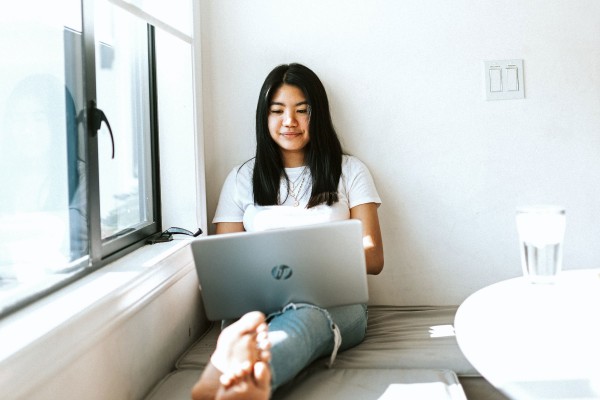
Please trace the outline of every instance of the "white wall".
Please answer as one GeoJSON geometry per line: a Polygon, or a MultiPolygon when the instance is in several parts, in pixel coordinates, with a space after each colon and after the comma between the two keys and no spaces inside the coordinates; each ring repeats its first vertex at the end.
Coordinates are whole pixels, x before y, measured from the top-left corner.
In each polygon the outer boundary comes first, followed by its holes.
{"type": "Polygon", "coordinates": [[[600,267],[600,3],[592,0],[516,0],[498,1],[384,0],[372,1],[205,0],[202,4],[202,41],[208,216],[212,218],[222,182],[230,168],[254,155],[254,114],[260,85],[268,72],[279,63],[302,62],[318,73],[328,90],[334,121],[346,150],[362,159],[371,169],[384,202],[380,214],[385,245],[386,267],[380,276],[369,278],[372,304],[456,304],[482,286],[521,274],[514,218],[515,207],[529,203],[561,203],[567,207],[568,224],[565,248],[565,268],[600,267]],[[524,59],[525,99],[485,102],[483,60],[524,59]]]}

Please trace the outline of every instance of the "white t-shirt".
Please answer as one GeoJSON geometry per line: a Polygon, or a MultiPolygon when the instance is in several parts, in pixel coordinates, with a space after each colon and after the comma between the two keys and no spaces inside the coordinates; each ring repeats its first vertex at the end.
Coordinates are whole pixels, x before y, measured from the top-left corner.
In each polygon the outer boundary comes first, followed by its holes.
{"type": "Polygon", "coordinates": [[[258,206],[253,203],[252,175],[254,166],[254,159],[233,169],[227,177],[223,186],[213,223],[228,222],[243,222],[246,231],[254,231],[320,223],[339,220],[349,219],[351,208],[361,204],[370,203],[375,203],[379,205],[381,201],[370,173],[366,166],[356,157],[344,155],[342,161],[342,173],[338,187],[338,195],[339,201],[331,206],[323,204],[306,210],[311,191],[311,179],[307,169],[303,167],[285,169],[289,179],[293,186],[289,191],[285,179],[281,179],[280,196],[281,205],[269,206],[258,206]],[[294,206],[297,198],[299,204],[294,206]]]}

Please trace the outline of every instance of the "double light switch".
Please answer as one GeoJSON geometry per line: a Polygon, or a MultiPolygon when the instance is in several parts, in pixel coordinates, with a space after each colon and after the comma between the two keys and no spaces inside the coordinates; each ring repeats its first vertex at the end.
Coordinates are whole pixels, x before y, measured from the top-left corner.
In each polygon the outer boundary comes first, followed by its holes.
{"type": "Polygon", "coordinates": [[[523,60],[505,60],[503,61],[485,61],[484,64],[486,95],[486,100],[518,99],[524,98],[523,75],[523,60]]]}

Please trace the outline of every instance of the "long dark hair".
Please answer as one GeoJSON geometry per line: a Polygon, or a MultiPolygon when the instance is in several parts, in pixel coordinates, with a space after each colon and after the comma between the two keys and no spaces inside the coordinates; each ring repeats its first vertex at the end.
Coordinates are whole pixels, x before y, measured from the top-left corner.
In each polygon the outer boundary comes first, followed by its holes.
{"type": "Polygon", "coordinates": [[[337,189],[340,178],[343,150],[332,123],[327,96],[323,84],[312,70],[300,64],[294,63],[276,67],[267,76],[260,91],[256,113],[256,138],[257,142],[255,164],[253,174],[253,192],[255,204],[264,206],[269,205],[277,205],[281,178],[287,179],[280,149],[271,137],[268,127],[268,116],[271,100],[276,91],[284,84],[292,85],[301,89],[308,103],[310,111],[309,133],[310,139],[305,149],[305,162],[311,172],[312,190],[307,209],[325,203],[330,206],[338,201],[337,189]]]}

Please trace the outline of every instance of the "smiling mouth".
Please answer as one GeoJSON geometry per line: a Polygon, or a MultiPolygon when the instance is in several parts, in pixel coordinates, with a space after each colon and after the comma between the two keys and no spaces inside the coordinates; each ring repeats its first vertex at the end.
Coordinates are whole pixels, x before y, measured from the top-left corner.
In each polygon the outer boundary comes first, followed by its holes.
{"type": "Polygon", "coordinates": [[[302,135],[300,134],[302,133],[283,133],[280,135],[286,138],[294,138],[302,135]]]}

